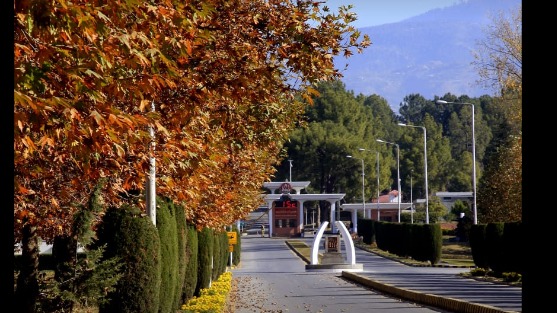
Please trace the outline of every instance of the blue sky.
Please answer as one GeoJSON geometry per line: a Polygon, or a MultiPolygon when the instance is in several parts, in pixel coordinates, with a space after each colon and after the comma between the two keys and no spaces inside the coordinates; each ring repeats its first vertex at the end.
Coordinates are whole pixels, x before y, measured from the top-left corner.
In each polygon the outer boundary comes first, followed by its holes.
{"type": "Polygon", "coordinates": [[[336,12],[338,7],[351,4],[354,6],[350,11],[356,13],[358,20],[350,24],[358,28],[366,27],[397,22],[424,13],[433,9],[447,7],[462,2],[466,2],[466,0],[326,0],[325,4],[330,8],[332,12],[336,12]]]}

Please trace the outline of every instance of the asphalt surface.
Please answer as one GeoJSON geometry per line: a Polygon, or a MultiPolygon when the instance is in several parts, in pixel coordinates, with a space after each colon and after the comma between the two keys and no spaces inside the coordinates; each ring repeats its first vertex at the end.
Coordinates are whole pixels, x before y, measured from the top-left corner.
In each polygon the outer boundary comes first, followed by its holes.
{"type": "MultiPolygon", "coordinates": [[[[522,288],[465,278],[458,276],[459,273],[468,272],[469,268],[431,267],[416,267],[405,265],[364,250],[356,248],[356,263],[363,263],[363,272],[306,271],[305,267],[307,263],[289,248],[285,238],[264,238],[254,235],[242,236],[241,247],[242,251],[240,265],[232,270],[235,286],[231,301],[235,313],[262,312],[350,312],[354,313],[365,312],[413,313],[436,312],[464,312],[475,313],[522,312],[522,288]]],[[[313,238],[300,238],[311,246],[313,238]]]]}

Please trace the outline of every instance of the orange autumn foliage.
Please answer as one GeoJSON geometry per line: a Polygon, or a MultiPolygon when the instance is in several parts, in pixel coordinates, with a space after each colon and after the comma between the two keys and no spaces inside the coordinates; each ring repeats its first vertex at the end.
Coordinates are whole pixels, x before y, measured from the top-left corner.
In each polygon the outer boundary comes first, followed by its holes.
{"type": "Polygon", "coordinates": [[[250,1],[240,0],[178,1],[91,1],[15,1],[14,36],[14,89],[15,241],[20,240],[20,231],[25,222],[38,226],[38,233],[47,241],[68,231],[73,213],[80,204],[84,204],[100,178],[109,178],[102,196],[106,206],[132,202],[144,207],[144,190],[151,156],[156,159],[157,194],[167,196],[185,207],[187,218],[199,227],[222,227],[244,217],[259,204],[262,183],[271,179],[287,135],[297,124],[304,108],[298,97],[307,99],[316,92],[311,87],[314,82],[341,77],[334,63],[334,56],[347,56],[368,46],[370,40],[348,24],[355,19],[347,7],[340,8],[337,14],[326,11],[313,1],[250,1]],[[150,150],[149,126],[155,130],[154,150],[150,150]]]}

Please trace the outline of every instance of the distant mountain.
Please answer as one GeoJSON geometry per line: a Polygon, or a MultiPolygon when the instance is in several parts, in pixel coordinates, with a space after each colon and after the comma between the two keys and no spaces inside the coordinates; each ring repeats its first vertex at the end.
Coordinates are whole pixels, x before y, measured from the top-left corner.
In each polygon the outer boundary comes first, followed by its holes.
{"type": "Polygon", "coordinates": [[[476,82],[478,78],[476,69],[471,65],[474,59],[473,52],[478,48],[477,41],[485,36],[485,28],[492,23],[492,18],[502,11],[507,13],[515,10],[520,4],[521,0],[469,0],[446,8],[436,9],[400,22],[371,27],[361,28],[361,32],[369,35],[373,44],[361,54],[356,54],[347,59],[339,57],[335,60],[341,69],[348,63],[347,69],[342,72],[344,76],[343,80],[347,90],[352,90],[356,94],[372,95],[376,94],[386,99],[394,112],[397,112],[405,96],[418,93],[428,99],[448,93],[478,97],[482,95],[494,95],[494,91],[485,89],[476,82]]]}

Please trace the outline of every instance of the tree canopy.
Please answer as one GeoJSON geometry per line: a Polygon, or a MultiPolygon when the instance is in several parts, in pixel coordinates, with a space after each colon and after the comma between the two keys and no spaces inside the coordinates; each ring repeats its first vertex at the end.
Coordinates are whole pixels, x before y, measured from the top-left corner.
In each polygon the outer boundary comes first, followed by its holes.
{"type": "Polygon", "coordinates": [[[311,84],[341,77],[333,62],[336,55],[350,56],[371,44],[368,38],[348,24],[356,19],[344,5],[334,14],[312,1],[243,1],[239,0],[179,1],[15,1],[14,89],[15,241],[19,240],[20,229],[26,222],[38,225],[38,233],[46,240],[63,233],[78,204],[86,200],[100,178],[108,178],[102,195],[106,206],[131,202],[144,207],[143,193],[151,156],[157,159],[157,193],[184,204],[187,218],[200,228],[227,225],[251,211],[258,203],[261,184],[272,175],[283,143],[306,106],[299,100],[316,93],[311,84]],[[151,126],[155,131],[154,143],[148,131],[151,126]]]}
{"type": "MultiPolygon", "coordinates": [[[[471,131],[471,106],[466,104],[436,105],[437,96],[429,100],[417,93],[406,96],[400,115],[395,114],[379,95],[363,96],[347,90],[341,81],[321,82],[317,87],[319,93],[306,111],[306,124],[293,130],[285,146],[285,156],[282,163],[277,166],[276,178],[280,180],[287,179],[291,169],[294,181],[312,181],[307,192],[334,193],[346,193],[344,200],[350,203],[360,203],[362,199],[362,159],[364,167],[364,195],[367,202],[376,197],[377,183],[377,167],[376,153],[379,153],[379,193],[398,188],[396,180],[399,169],[403,202],[426,198],[424,153],[427,153],[427,169],[428,191],[431,210],[443,208],[441,204],[434,196],[437,191],[467,192],[472,190],[472,169],[473,165],[471,131]],[[400,145],[400,169],[397,168],[397,150],[392,144],[376,143],[377,138],[400,145]],[[424,127],[426,131],[426,147],[424,147],[424,127]],[[290,169],[288,160],[293,160],[293,168],[290,169]],[[401,121],[410,127],[396,125],[401,121]]],[[[513,140],[508,126],[509,122],[499,104],[500,98],[485,95],[478,98],[470,98],[465,95],[457,96],[447,93],[442,98],[457,103],[475,103],[475,114],[477,177],[482,181],[484,173],[488,177],[496,173],[504,176],[493,185],[478,188],[478,203],[495,210],[490,220],[501,219],[506,209],[519,207],[521,202],[506,203],[504,209],[491,201],[503,183],[509,189],[499,195],[516,196],[520,184],[510,184],[512,179],[520,178],[520,158],[502,168],[503,161],[509,162],[516,151],[516,139],[510,149],[502,150],[501,145],[507,140],[513,140]],[[506,152],[494,160],[490,160],[495,151],[506,152]],[[503,177],[509,177],[509,181],[505,181],[503,177]]],[[[431,217],[433,221],[451,217],[446,207],[444,217],[441,210],[431,217]]],[[[416,220],[420,219],[422,215],[418,214],[416,220]]],[[[521,216],[514,214],[514,218],[521,216]]]]}
{"type": "Polygon", "coordinates": [[[513,222],[522,220],[522,70],[522,4],[515,9],[508,12],[500,12],[492,18],[493,23],[485,31],[488,37],[485,41],[478,43],[479,49],[475,63],[482,81],[497,87],[500,92],[500,96],[494,104],[496,109],[501,115],[494,119],[498,126],[495,131],[493,143],[486,154],[486,173],[480,181],[480,189],[478,193],[478,209],[485,222],[513,222]]]}

